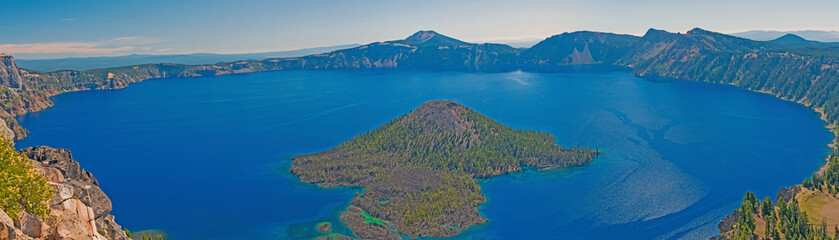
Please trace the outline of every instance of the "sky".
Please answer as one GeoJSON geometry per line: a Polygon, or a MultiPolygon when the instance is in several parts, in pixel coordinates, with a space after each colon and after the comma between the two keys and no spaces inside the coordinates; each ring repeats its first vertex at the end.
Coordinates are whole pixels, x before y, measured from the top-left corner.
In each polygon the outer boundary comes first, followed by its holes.
{"type": "Polygon", "coordinates": [[[469,42],[509,42],[540,39],[565,32],[588,30],[642,35],[649,27],[674,32],[685,32],[695,27],[726,33],[754,30],[839,30],[839,0],[649,0],[619,1],[613,0],[491,1],[449,0],[402,1],[320,0],[284,1],[254,0],[250,1],[192,0],[181,1],[165,0],[72,1],[60,0],[0,0],[0,50],[21,59],[32,59],[139,54],[224,53],[246,53],[276,51],[357,43],[361,44],[405,38],[418,30],[431,30],[469,42]]]}

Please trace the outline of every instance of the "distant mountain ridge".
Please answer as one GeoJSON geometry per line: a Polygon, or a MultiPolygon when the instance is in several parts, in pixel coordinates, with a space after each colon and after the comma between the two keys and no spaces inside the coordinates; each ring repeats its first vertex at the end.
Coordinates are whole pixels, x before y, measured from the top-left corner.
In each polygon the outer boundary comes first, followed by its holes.
{"type": "Polygon", "coordinates": [[[839,31],[826,31],[812,30],[790,31],[757,30],[753,30],[751,31],[732,33],[730,35],[754,40],[759,41],[769,41],[783,36],[787,34],[793,34],[810,40],[822,42],[839,42],[839,31]]]}
{"type": "Polygon", "coordinates": [[[82,71],[92,69],[156,63],[165,63],[195,65],[244,60],[258,60],[270,58],[293,57],[298,57],[360,46],[359,44],[348,44],[325,47],[310,48],[286,51],[254,53],[230,54],[198,53],[190,54],[160,55],[132,55],[109,57],[93,57],[32,60],[18,59],[17,64],[22,68],[35,71],[46,72],[60,70],[78,70],[82,71]]]}

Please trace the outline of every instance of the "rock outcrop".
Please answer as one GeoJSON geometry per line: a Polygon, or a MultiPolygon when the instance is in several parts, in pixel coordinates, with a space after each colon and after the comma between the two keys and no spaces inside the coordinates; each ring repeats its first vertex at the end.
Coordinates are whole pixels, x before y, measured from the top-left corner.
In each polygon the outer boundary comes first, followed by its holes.
{"type": "Polygon", "coordinates": [[[18,68],[12,56],[0,53],[0,131],[7,140],[16,139],[21,139],[26,136],[28,132],[18,125],[13,116],[21,114],[20,109],[26,108],[31,105],[24,100],[30,97],[22,96],[19,93],[26,90],[23,76],[21,74],[22,70],[18,68]]]}
{"type": "Polygon", "coordinates": [[[788,202],[792,200],[797,194],[801,192],[803,186],[799,185],[794,185],[796,186],[786,187],[782,188],[778,190],[776,199],[780,199],[786,202],[788,202]]]}
{"type": "Polygon", "coordinates": [[[0,118],[0,134],[7,140],[11,140],[15,139],[16,135],[13,130],[9,127],[10,124],[6,122],[3,118],[0,118]]]}
{"type": "Polygon", "coordinates": [[[50,207],[49,214],[46,219],[40,219],[24,211],[18,219],[12,219],[0,209],[0,239],[93,239],[100,240],[110,239],[125,240],[129,239],[121,226],[115,223],[114,216],[109,214],[112,209],[110,200],[99,187],[97,180],[88,172],[80,168],[78,162],[73,161],[70,152],[64,149],[56,149],[42,146],[24,149],[22,153],[32,160],[39,173],[47,179],[51,187],[55,189],[56,193],[49,203],[50,207]]]}
{"type": "Polygon", "coordinates": [[[731,232],[734,226],[737,222],[741,214],[739,210],[736,210],[730,215],[725,216],[723,220],[718,223],[718,227],[720,234],[719,236],[715,236],[710,238],[712,240],[725,240],[730,239],[731,232]]]}
{"type": "Polygon", "coordinates": [[[12,56],[5,54],[0,53],[0,84],[7,86],[14,89],[18,89],[22,88],[23,84],[22,78],[20,74],[19,70],[12,56]]]}

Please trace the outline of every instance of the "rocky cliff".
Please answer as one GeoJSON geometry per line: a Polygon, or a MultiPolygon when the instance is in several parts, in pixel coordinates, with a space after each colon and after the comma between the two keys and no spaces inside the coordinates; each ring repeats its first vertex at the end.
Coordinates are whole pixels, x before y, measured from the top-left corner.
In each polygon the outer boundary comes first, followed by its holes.
{"type": "Polygon", "coordinates": [[[73,161],[70,152],[64,149],[56,149],[48,147],[34,147],[20,151],[29,158],[40,174],[48,180],[51,187],[55,189],[56,193],[49,203],[50,207],[49,216],[45,219],[40,219],[24,211],[18,219],[12,219],[0,209],[0,239],[114,239],[125,240],[129,239],[121,226],[114,221],[114,216],[109,214],[112,208],[110,200],[99,187],[97,180],[88,172],[80,168],[78,162],[73,161]]]}
{"type": "Polygon", "coordinates": [[[13,116],[23,114],[16,110],[26,105],[21,96],[20,93],[25,91],[24,77],[21,76],[21,71],[17,66],[12,56],[5,54],[0,54],[0,131],[6,139],[22,139],[27,133],[24,129],[19,126],[13,116]]]}
{"type": "Polygon", "coordinates": [[[19,72],[18,68],[12,56],[5,54],[0,54],[0,84],[13,88],[17,89],[22,87],[22,79],[19,72]]]}

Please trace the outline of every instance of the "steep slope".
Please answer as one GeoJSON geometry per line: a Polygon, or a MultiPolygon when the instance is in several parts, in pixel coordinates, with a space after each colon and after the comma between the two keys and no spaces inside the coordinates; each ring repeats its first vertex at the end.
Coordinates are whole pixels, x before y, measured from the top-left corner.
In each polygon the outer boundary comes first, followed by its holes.
{"type": "Polygon", "coordinates": [[[639,38],[635,36],[585,31],[580,32],[566,33],[553,36],[542,41],[522,53],[519,59],[519,63],[526,69],[545,70],[549,69],[554,66],[577,64],[604,64],[609,65],[613,64],[620,58],[627,54],[631,47],[639,38]]]}
{"type": "Polygon", "coordinates": [[[599,152],[583,148],[564,148],[556,145],[554,137],[546,133],[511,129],[461,105],[452,102],[436,101],[426,103],[415,110],[378,128],[358,136],[328,151],[294,157],[292,171],[303,182],[319,184],[323,187],[347,186],[364,187],[364,191],[350,202],[352,206],[342,217],[357,236],[363,239],[376,238],[388,239],[394,236],[386,230],[392,225],[398,233],[414,237],[445,237],[454,235],[472,226],[485,222],[476,209],[485,200],[474,178],[486,178],[518,171],[525,167],[546,168],[576,166],[588,164],[599,152]],[[361,223],[350,221],[362,213],[380,220],[375,223],[361,223]]]}
{"type": "MultiPolygon", "coordinates": [[[[716,33],[692,30],[686,34],[670,34],[666,37],[645,35],[631,54],[620,60],[618,64],[624,64],[634,69],[634,74],[644,77],[661,77],[712,82],[730,84],[751,90],[770,93],[786,100],[796,101],[818,110],[824,110],[826,119],[835,124],[839,118],[839,58],[827,56],[812,55],[797,49],[781,49],[764,42],[758,42],[716,33]]],[[[823,49],[830,50],[830,46],[823,49]]]]}

